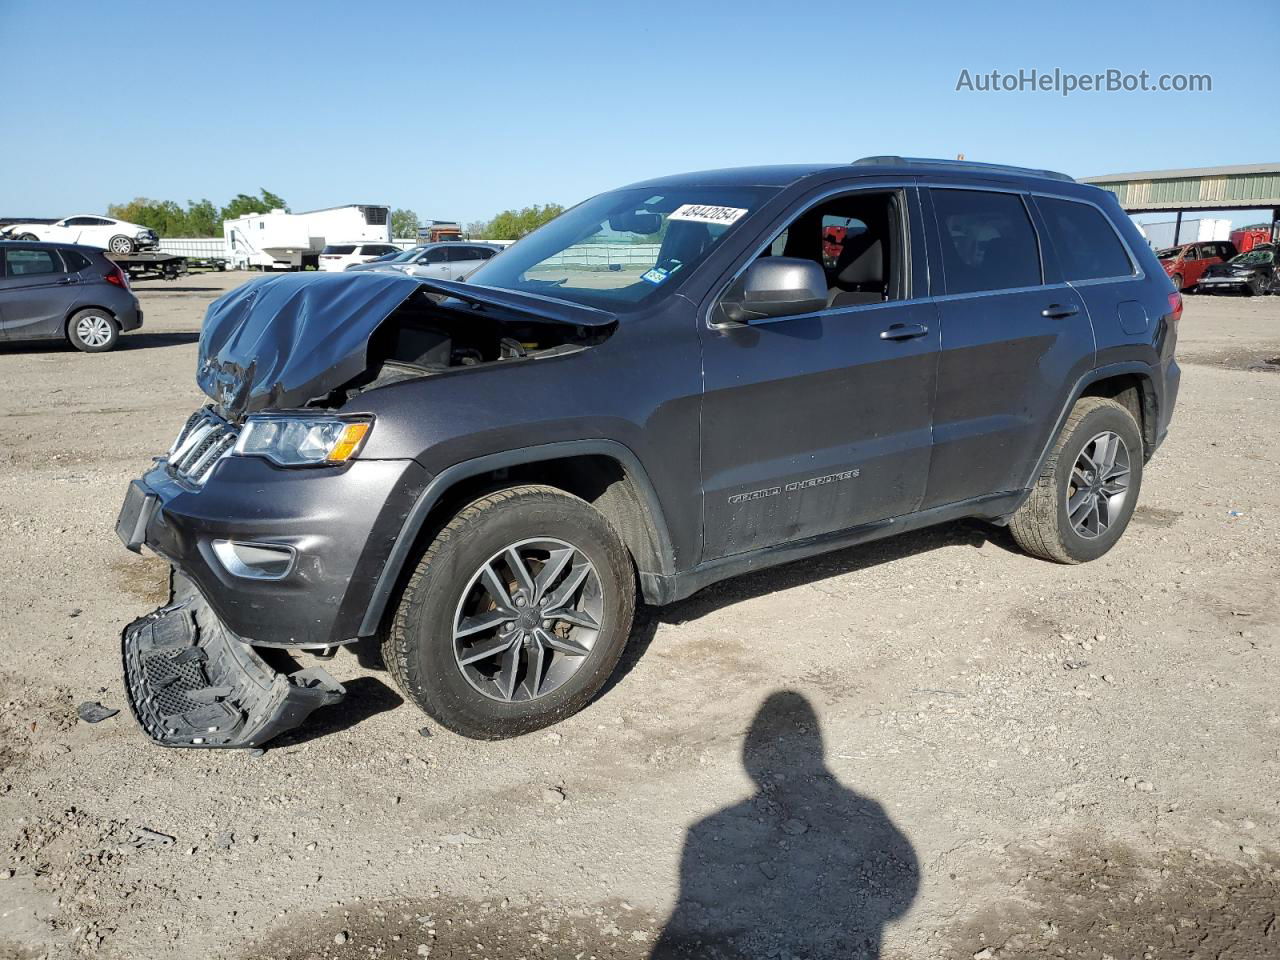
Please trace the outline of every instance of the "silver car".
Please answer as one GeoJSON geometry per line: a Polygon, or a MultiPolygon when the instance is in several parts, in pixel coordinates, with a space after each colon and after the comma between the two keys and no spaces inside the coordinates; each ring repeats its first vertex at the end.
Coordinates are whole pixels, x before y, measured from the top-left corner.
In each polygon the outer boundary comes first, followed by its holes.
{"type": "Polygon", "coordinates": [[[461,280],[503,249],[500,245],[459,241],[443,241],[413,248],[394,258],[348,267],[349,270],[384,272],[397,272],[428,279],[461,280]]]}

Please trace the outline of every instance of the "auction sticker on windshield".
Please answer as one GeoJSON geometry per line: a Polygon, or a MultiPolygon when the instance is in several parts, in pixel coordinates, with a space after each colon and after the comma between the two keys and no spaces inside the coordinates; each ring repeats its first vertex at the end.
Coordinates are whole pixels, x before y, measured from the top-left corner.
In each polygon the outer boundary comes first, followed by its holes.
{"type": "Polygon", "coordinates": [[[747,209],[699,204],[686,204],[679,207],[668,216],[669,221],[685,221],[723,225],[727,226],[735,222],[748,212],[747,209]]]}

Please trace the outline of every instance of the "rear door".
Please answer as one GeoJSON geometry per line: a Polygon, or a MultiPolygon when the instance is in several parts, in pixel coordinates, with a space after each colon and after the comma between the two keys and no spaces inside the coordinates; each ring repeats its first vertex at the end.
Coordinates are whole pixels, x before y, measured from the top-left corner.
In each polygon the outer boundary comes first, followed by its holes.
{"type": "Polygon", "coordinates": [[[76,297],[78,276],[67,271],[57,250],[44,248],[12,246],[4,248],[5,272],[0,284],[0,330],[6,339],[13,340],[62,336],[63,323],[76,297]]]}
{"type": "Polygon", "coordinates": [[[464,278],[481,265],[484,261],[480,249],[470,246],[460,245],[449,249],[450,258],[449,263],[452,279],[464,278]]]}
{"type": "Polygon", "coordinates": [[[935,232],[930,261],[940,263],[939,272],[931,272],[940,312],[941,351],[934,419],[934,448],[923,507],[930,508],[1017,490],[1026,485],[1077,379],[1093,365],[1095,344],[1085,305],[1075,290],[1059,278],[1047,276],[1040,243],[1024,192],[995,186],[951,186],[938,183],[926,191],[935,232]]]}

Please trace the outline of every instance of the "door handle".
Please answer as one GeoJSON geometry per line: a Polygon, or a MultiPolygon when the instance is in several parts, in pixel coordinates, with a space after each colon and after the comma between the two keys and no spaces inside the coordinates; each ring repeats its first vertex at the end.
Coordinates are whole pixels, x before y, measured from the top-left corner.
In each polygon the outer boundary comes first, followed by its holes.
{"type": "Polygon", "coordinates": [[[879,336],[883,340],[891,340],[898,341],[922,337],[928,333],[928,327],[923,324],[899,324],[893,324],[887,329],[882,331],[879,336]]]}
{"type": "Polygon", "coordinates": [[[1079,309],[1076,305],[1068,304],[1051,304],[1042,310],[1041,314],[1043,318],[1057,319],[1069,317],[1078,314],[1079,309]]]}

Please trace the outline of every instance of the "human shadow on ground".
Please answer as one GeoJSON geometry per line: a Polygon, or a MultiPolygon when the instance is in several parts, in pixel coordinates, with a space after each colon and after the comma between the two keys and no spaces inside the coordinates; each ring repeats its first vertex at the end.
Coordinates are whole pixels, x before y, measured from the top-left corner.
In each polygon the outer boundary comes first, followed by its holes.
{"type": "Polygon", "coordinates": [[[904,915],[919,888],[919,866],[913,847],[879,803],[843,786],[826,767],[822,736],[814,709],[805,697],[791,690],[771,693],[757,712],[744,743],[742,763],[757,787],[753,795],[700,821],[688,831],[681,860],[679,896],[674,911],[654,947],[650,960],[741,960],[771,957],[784,958],[877,960],[886,924],[904,915]]]}

